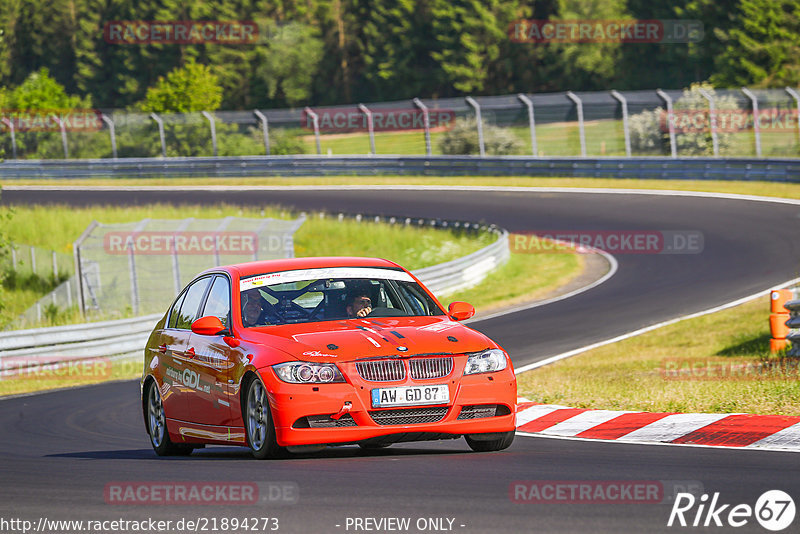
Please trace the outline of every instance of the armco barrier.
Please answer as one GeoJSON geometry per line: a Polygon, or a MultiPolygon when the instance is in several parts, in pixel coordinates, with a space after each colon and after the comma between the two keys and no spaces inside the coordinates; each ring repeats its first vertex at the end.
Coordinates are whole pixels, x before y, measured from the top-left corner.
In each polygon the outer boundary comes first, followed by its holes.
{"type": "MultiPolygon", "coordinates": [[[[103,357],[108,358],[119,358],[141,356],[145,344],[154,325],[163,314],[154,314],[129,319],[5,332],[0,333],[0,370],[59,362],[103,357]]],[[[385,221],[390,223],[445,228],[460,228],[469,231],[487,231],[497,236],[496,241],[484,248],[462,258],[434,266],[412,271],[436,295],[445,295],[480,282],[491,270],[506,261],[509,256],[508,233],[502,229],[481,224],[438,220],[340,214],[340,218],[351,217],[366,221],[385,221]]]]}
{"type": "Polygon", "coordinates": [[[77,160],[14,160],[0,163],[0,179],[135,178],[292,176],[349,175],[374,175],[378,174],[401,175],[458,176],[468,175],[616,178],[719,180],[756,180],[786,182],[800,182],[800,160],[794,159],[629,157],[589,157],[585,158],[565,157],[499,156],[480,157],[475,156],[245,156],[239,157],[143,158],[77,160]]]}

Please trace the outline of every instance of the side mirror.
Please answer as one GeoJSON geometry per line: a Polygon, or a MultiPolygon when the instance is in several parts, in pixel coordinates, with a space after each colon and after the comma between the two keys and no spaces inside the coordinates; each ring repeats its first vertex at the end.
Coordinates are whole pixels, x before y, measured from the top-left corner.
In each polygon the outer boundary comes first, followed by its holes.
{"type": "Polygon", "coordinates": [[[224,331],[225,329],[220,319],[215,316],[207,316],[198,319],[192,323],[191,328],[193,333],[201,335],[217,335],[224,331]]]}
{"type": "Polygon", "coordinates": [[[470,318],[474,316],[475,312],[475,308],[470,304],[463,302],[456,301],[451,303],[448,308],[448,313],[454,320],[458,321],[462,321],[470,318]]]}

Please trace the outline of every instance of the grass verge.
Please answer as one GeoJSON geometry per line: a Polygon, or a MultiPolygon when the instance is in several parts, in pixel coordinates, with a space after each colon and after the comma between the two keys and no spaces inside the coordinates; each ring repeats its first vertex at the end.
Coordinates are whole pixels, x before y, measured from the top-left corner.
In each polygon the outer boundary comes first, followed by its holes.
{"type": "Polygon", "coordinates": [[[16,395],[33,392],[95,384],[109,381],[134,379],[142,376],[142,359],[127,358],[116,360],[89,360],[85,362],[76,362],[72,364],[48,365],[38,368],[20,372],[15,376],[8,375],[0,377],[0,396],[16,395]]]}
{"type": "Polygon", "coordinates": [[[763,297],[728,310],[684,321],[632,338],[593,350],[520,375],[518,382],[520,394],[536,402],[557,404],[586,408],[662,412],[742,413],[800,415],[800,381],[796,359],[773,355],[769,353],[768,297],[763,297]]]}

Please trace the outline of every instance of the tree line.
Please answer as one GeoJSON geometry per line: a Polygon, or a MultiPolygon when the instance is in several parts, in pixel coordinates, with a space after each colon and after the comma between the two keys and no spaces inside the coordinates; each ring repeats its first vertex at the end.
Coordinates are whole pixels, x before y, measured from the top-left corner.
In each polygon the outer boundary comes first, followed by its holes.
{"type": "MultiPolygon", "coordinates": [[[[207,67],[222,91],[205,96],[222,109],[272,108],[454,96],[576,90],[679,88],[701,80],[720,86],[796,86],[800,80],[800,3],[795,0],[677,0],[666,2],[643,0],[223,0],[53,0],[46,5],[37,0],[1,0],[0,9],[0,88],[9,94],[43,69],[84,105],[105,108],[141,107],[148,94],[174,70],[195,64],[207,67]],[[510,36],[515,20],[699,20],[704,34],[698,42],[675,43],[565,42],[519,42],[510,36]],[[259,28],[256,41],[237,44],[214,43],[118,43],[107,38],[110,21],[252,21],[259,28]]],[[[170,94],[150,95],[150,107],[170,108],[170,94]]]]}

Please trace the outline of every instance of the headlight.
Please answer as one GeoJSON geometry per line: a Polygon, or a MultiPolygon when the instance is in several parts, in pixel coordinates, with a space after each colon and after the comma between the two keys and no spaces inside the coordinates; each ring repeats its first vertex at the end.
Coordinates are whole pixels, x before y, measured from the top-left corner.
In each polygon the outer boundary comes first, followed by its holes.
{"type": "Polygon", "coordinates": [[[499,349],[489,349],[478,353],[469,354],[467,362],[464,371],[464,375],[501,371],[507,367],[507,356],[505,352],[499,349]]]}
{"type": "Polygon", "coordinates": [[[288,362],[272,366],[280,380],[291,383],[322,383],[345,382],[342,374],[334,364],[320,364],[309,362],[288,362]]]}

